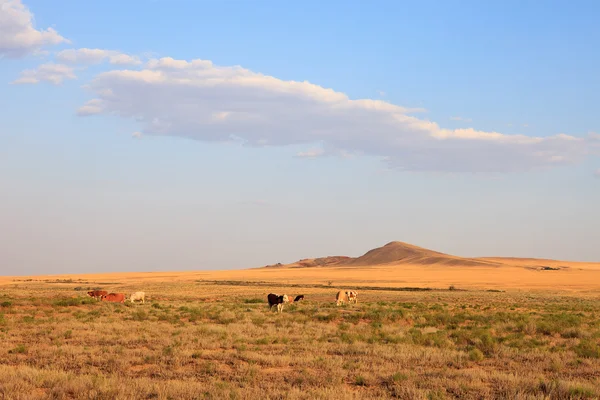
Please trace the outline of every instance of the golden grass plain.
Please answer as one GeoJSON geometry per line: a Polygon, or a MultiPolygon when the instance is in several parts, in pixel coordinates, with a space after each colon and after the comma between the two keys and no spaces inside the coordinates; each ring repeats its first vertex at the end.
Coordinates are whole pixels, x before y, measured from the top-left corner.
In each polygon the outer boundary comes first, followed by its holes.
{"type": "Polygon", "coordinates": [[[494,258],[492,260],[502,260],[502,267],[462,267],[458,266],[394,264],[362,267],[341,266],[306,268],[257,268],[237,270],[209,271],[128,272],[121,272],[86,274],[69,274],[34,276],[0,276],[0,285],[7,285],[28,279],[36,281],[63,279],[106,281],[117,280],[121,282],[181,282],[199,280],[230,280],[263,281],[290,284],[325,284],[331,281],[337,286],[380,286],[391,287],[412,286],[436,288],[446,288],[451,285],[461,288],[472,289],[576,291],[581,292],[600,292],[600,263],[590,263],[547,260],[494,258]],[[543,270],[535,269],[541,265],[553,267],[567,267],[560,270],[543,270]]]}
{"type": "Polygon", "coordinates": [[[424,265],[383,265],[368,267],[274,268],[221,271],[79,274],[44,276],[0,277],[0,397],[4,399],[223,399],[499,399],[600,399],[600,264],[544,261],[547,266],[562,266],[561,270],[533,270],[540,260],[502,259],[502,267],[472,267],[424,265]],[[88,299],[84,293],[89,287],[127,293],[142,290],[148,295],[146,304],[108,304],[88,299]],[[268,309],[267,293],[305,294],[307,301],[285,306],[282,315],[268,309]],[[335,292],[359,287],[359,304],[335,307],[335,292]],[[411,291],[405,288],[432,289],[411,291]]]}

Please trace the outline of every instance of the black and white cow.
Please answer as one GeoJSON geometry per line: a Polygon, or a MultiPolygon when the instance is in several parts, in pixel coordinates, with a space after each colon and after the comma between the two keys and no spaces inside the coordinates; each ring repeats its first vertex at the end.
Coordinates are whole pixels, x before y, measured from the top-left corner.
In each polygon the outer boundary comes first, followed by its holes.
{"type": "Polygon", "coordinates": [[[287,295],[278,295],[272,293],[268,295],[268,301],[270,309],[275,305],[277,305],[277,310],[280,314],[282,312],[284,303],[288,303],[289,299],[287,295]]]}

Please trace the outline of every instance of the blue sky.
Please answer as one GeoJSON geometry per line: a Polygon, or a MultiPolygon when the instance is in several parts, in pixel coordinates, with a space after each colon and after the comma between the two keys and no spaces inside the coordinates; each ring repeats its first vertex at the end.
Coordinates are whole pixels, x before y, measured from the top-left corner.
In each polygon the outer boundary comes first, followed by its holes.
{"type": "Polygon", "coordinates": [[[599,61],[600,33],[595,17],[600,11],[598,2],[477,2],[473,1],[385,2],[318,2],[145,0],[89,2],[72,1],[0,0],[0,171],[0,226],[0,256],[1,274],[244,268],[307,257],[342,254],[354,256],[396,239],[461,256],[497,255],[544,257],[599,261],[600,181],[599,61]]]}

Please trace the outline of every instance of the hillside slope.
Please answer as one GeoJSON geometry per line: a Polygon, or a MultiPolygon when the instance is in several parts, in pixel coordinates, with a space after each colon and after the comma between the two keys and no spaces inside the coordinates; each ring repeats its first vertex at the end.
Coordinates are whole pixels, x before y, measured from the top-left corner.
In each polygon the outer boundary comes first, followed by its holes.
{"type": "Polygon", "coordinates": [[[369,251],[363,255],[356,258],[341,256],[335,256],[303,259],[290,264],[282,264],[280,263],[263,267],[264,268],[305,268],[328,267],[358,267],[382,265],[432,265],[482,267],[496,267],[504,264],[503,263],[492,259],[485,259],[463,258],[427,249],[410,244],[398,241],[394,241],[383,246],[369,251]]]}
{"type": "Polygon", "coordinates": [[[463,266],[498,266],[502,264],[489,260],[480,260],[469,258],[463,258],[427,249],[399,241],[394,241],[383,246],[369,251],[362,256],[348,261],[344,265],[353,266],[363,266],[389,264],[432,265],[463,266]]]}

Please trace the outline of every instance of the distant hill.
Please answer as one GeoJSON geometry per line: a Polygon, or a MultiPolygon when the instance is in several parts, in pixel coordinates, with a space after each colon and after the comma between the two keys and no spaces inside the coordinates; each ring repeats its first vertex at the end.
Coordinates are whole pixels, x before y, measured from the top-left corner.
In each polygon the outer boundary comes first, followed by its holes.
{"type": "Polygon", "coordinates": [[[497,266],[501,264],[493,261],[480,260],[469,258],[464,258],[446,254],[398,241],[394,241],[383,246],[369,251],[362,256],[348,261],[345,265],[360,266],[390,264],[432,265],[430,264],[456,266],[497,266]]]}
{"type": "Polygon", "coordinates": [[[327,257],[303,259],[290,264],[282,264],[280,263],[266,266],[263,268],[312,268],[338,266],[351,267],[385,265],[430,265],[498,267],[504,264],[498,259],[489,259],[465,258],[446,254],[398,241],[394,241],[383,246],[369,251],[360,257],[355,258],[344,256],[331,256],[327,257]]]}
{"type": "Polygon", "coordinates": [[[265,268],[279,268],[283,267],[290,268],[307,268],[314,267],[333,266],[347,263],[349,261],[353,259],[351,257],[343,256],[328,256],[330,257],[325,257],[309,259],[303,259],[291,264],[284,264],[286,265],[280,263],[266,266],[265,268]]]}

